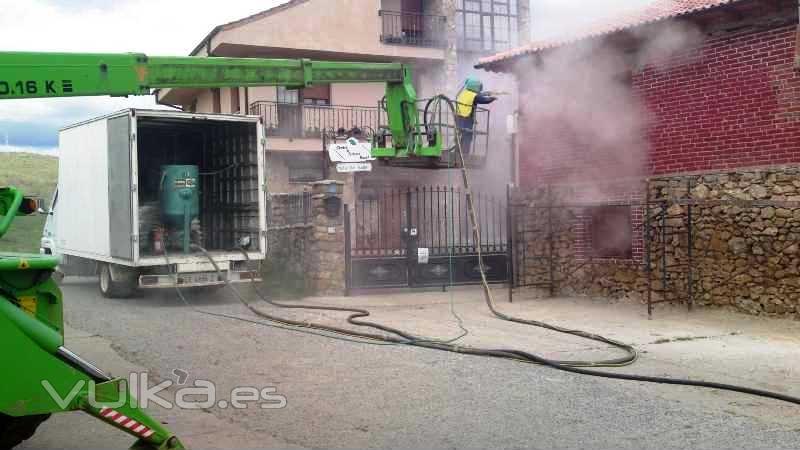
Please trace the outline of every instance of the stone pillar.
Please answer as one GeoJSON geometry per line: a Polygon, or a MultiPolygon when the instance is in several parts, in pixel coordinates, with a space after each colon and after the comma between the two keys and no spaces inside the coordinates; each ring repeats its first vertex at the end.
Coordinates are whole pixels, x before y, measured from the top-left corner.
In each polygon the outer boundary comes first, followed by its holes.
{"type": "Polygon", "coordinates": [[[306,278],[309,288],[314,295],[341,296],[345,294],[345,241],[343,212],[344,208],[343,197],[344,182],[334,180],[325,180],[312,184],[312,216],[311,221],[312,227],[310,232],[306,272],[306,278]],[[338,212],[336,206],[338,202],[338,212]]]}

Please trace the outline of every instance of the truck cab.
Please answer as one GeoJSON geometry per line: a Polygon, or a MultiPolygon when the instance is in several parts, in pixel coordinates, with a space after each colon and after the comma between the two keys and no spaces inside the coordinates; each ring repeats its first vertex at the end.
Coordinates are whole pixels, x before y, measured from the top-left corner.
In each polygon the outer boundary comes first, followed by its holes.
{"type": "Polygon", "coordinates": [[[58,198],[58,189],[56,188],[53,195],[52,200],[47,211],[47,216],[43,230],[42,236],[40,242],[40,254],[49,255],[58,255],[56,244],[56,219],[55,210],[58,198]]]}

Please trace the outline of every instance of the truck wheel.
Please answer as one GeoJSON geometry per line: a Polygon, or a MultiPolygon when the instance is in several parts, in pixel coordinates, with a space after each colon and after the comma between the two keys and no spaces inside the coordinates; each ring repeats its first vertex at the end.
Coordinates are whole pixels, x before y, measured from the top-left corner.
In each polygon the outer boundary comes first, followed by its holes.
{"type": "Polygon", "coordinates": [[[10,416],[0,413],[0,449],[10,449],[18,445],[24,441],[32,437],[38,426],[48,418],[50,414],[16,417],[10,416]]]}
{"type": "Polygon", "coordinates": [[[122,280],[114,281],[112,277],[110,264],[104,263],[100,266],[99,281],[100,293],[106,298],[127,298],[133,295],[135,288],[132,282],[124,279],[122,280]]]}

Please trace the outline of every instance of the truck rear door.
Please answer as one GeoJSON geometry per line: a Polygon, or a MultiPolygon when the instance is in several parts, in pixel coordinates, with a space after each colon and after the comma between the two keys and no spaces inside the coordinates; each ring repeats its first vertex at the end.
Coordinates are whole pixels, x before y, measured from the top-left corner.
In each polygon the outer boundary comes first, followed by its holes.
{"type": "Polygon", "coordinates": [[[132,193],[131,122],[129,114],[119,117],[109,118],[108,123],[108,182],[110,249],[110,257],[128,260],[134,260],[133,242],[132,193]]]}

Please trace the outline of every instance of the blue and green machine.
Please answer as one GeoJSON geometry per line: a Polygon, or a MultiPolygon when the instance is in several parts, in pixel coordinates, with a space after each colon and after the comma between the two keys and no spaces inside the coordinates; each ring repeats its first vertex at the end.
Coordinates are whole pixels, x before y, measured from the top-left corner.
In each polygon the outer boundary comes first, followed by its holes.
{"type": "MultiPolygon", "coordinates": [[[[262,86],[307,87],[317,83],[353,83],[386,82],[386,96],[381,103],[389,123],[374,133],[372,155],[390,165],[427,167],[453,167],[453,163],[440,164],[443,154],[441,130],[421,117],[409,67],[404,64],[312,61],[308,60],[181,57],[150,57],[143,54],[91,54],[0,52],[0,100],[10,99],[109,95],[114,96],[147,95],[160,88],[208,88],[262,86]]],[[[34,254],[0,253],[0,339],[4,344],[0,359],[0,448],[10,448],[32,436],[38,425],[53,413],[81,410],[134,437],[136,448],[175,449],[184,447],[178,437],[148,415],[126,389],[124,379],[111,377],[65,347],[61,291],[52,276],[59,262],[56,257],[34,254]],[[71,399],[65,403],[57,401],[57,397],[71,399]]],[[[178,230],[183,251],[188,251],[191,220],[198,215],[197,166],[170,166],[162,168],[164,179],[162,217],[178,230]]],[[[0,188],[0,239],[7,232],[16,216],[35,213],[35,202],[13,187],[0,188]]]]}
{"type": "Polygon", "coordinates": [[[191,231],[192,221],[199,216],[200,211],[198,183],[199,167],[195,165],[166,165],[161,167],[160,205],[162,222],[170,227],[170,241],[179,242],[184,253],[189,253],[191,249],[191,231]]]}

